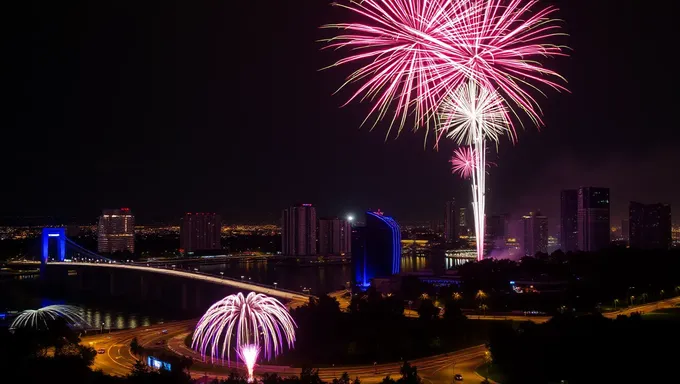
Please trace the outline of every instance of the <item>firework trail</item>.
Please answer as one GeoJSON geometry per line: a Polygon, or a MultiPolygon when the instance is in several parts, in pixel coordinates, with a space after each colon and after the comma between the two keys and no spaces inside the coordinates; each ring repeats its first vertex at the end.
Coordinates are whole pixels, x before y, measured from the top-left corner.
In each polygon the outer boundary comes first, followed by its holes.
{"type": "Polygon", "coordinates": [[[473,198],[473,212],[475,224],[475,231],[478,260],[482,260],[484,253],[485,217],[486,141],[491,140],[497,142],[502,135],[511,132],[506,108],[502,98],[495,92],[470,80],[469,83],[463,84],[442,103],[441,110],[440,125],[438,129],[438,137],[445,135],[461,144],[469,145],[469,149],[458,149],[452,161],[454,172],[458,171],[463,178],[472,178],[471,186],[473,198]]]}
{"type": "Polygon", "coordinates": [[[69,305],[49,305],[36,310],[29,309],[22,312],[14,319],[10,326],[11,330],[22,328],[30,328],[39,329],[43,326],[47,329],[49,320],[55,320],[58,318],[62,318],[66,321],[68,325],[76,327],[82,327],[90,325],[84,318],[82,309],[78,307],[69,305]]]}
{"type": "Polygon", "coordinates": [[[254,382],[254,368],[261,349],[257,346],[252,344],[248,344],[239,347],[238,352],[238,356],[241,360],[247,366],[248,374],[248,382],[254,382]]]}
{"type": "Polygon", "coordinates": [[[264,295],[252,292],[245,296],[241,293],[228,296],[213,304],[200,319],[196,327],[192,340],[192,347],[200,352],[204,358],[210,356],[211,362],[221,359],[223,363],[226,358],[230,363],[230,357],[232,338],[235,338],[235,347],[237,351],[250,344],[262,350],[266,359],[271,359],[282,352],[284,341],[289,348],[293,347],[295,339],[295,329],[296,325],[285,306],[275,299],[264,295]]]}

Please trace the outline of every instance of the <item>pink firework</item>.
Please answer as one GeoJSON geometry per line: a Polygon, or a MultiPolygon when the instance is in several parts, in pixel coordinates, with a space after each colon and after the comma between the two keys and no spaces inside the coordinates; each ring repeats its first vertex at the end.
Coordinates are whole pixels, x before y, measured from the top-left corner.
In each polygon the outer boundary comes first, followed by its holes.
{"type": "Polygon", "coordinates": [[[474,156],[474,152],[471,147],[465,146],[467,147],[461,147],[454,150],[454,154],[450,161],[449,161],[452,165],[452,172],[460,175],[464,179],[469,179],[472,175],[474,171],[475,167],[474,156]]]}
{"type": "Polygon", "coordinates": [[[437,118],[437,111],[443,99],[456,90],[460,85],[472,80],[489,89],[497,89],[507,101],[511,101],[537,124],[541,124],[539,104],[526,88],[537,89],[541,84],[560,90],[566,89],[558,83],[563,79],[558,73],[542,66],[541,62],[545,57],[565,55],[563,47],[548,42],[563,34],[558,23],[550,17],[558,10],[553,7],[539,8],[534,0],[353,0],[345,4],[336,4],[358,15],[363,22],[334,24],[325,27],[341,29],[342,33],[328,41],[329,48],[350,48],[353,54],[338,61],[333,66],[354,63],[363,63],[361,67],[349,76],[345,84],[356,82],[361,84],[348,100],[368,100],[374,104],[366,118],[373,116],[376,122],[386,117],[390,106],[394,108],[390,126],[398,123],[400,131],[404,126],[409,112],[415,112],[415,126],[429,126],[429,120],[437,118]]]}

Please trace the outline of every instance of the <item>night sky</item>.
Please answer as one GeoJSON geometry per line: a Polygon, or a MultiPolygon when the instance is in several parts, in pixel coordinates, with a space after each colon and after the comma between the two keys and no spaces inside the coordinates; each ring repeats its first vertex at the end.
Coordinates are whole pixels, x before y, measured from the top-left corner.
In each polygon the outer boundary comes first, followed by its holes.
{"type": "MultiPolygon", "coordinates": [[[[338,58],[338,53],[323,51],[317,40],[332,35],[317,28],[324,23],[346,21],[352,15],[322,0],[217,1],[151,1],[17,2],[21,8],[5,11],[9,39],[4,43],[3,61],[10,65],[1,75],[5,99],[2,116],[2,179],[0,215],[44,215],[74,218],[92,223],[104,207],[130,207],[141,222],[177,219],[184,211],[216,211],[229,223],[277,222],[281,209],[296,202],[315,203],[320,215],[339,215],[377,207],[403,221],[442,219],[444,201],[452,196],[467,203],[469,184],[451,175],[447,160],[454,146],[447,143],[435,151],[430,142],[424,147],[424,132],[404,131],[398,139],[385,140],[385,123],[372,131],[359,127],[370,105],[358,104],[340,108],[350,93],[331,95],[351,68],[318,71],[338,58]]],[[[546,92],[550,98],[541,100],[547,126],[522,132],[516,145],[503,141],[487,184],[491,188],[488,214],[508,212],[516,216],[540,208],[557,225],[560,189],[585,185],[611,187],[613,225],[625,215],[628,201],[667,202],[679,207],[677,108],[676,31],[672,13],[650,2],[569,0],[558,2],[569,36],[564,42],[574,49],[570,58],[549,61],[567,77],[571,93],[546,92]]]]}

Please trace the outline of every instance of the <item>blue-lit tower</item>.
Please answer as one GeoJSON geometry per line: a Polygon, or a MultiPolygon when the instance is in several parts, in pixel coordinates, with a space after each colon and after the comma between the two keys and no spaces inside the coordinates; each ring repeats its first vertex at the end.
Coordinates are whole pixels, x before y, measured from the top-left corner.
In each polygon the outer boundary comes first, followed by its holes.
{"type": "Polygon", "coordinates": [[[57,260],[60,261],[64,261],[65,257],[66,241],[66,237],[65,228],[43,228],[42,233],[42,247],[41,264],[46,264],[49,256],[49,238],[57,238],[57,251],[58,249],[57,260]]]}
{"type": "Polygon", "coordinates": [[[352,247],[352,258],[354,281],[355,285],[359,287],[368,287],[372,279],[376,277],[386,277],[400,273],[401,251],[401,237],[399,225],[393,218],[386,216],[381,212],[376,212],[366,212],[365,226],[353,228],[352,247]]]}

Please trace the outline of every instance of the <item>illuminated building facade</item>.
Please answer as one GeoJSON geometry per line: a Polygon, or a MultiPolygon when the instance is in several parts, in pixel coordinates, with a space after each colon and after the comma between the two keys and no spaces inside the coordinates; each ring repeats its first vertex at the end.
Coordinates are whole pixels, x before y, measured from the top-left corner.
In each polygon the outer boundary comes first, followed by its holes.
{"type": "Polygon", "coordinates": [[[186,213],[181,221],[180,238],[180,250],[186,254],[191,254],[200,251],[221,250],[221,216],[214,213],[186,213]]]}
{"type": "Polygon", "coordinates": [[[354,280],[355,285],[359,287],[368,287],[372,279],[380,277],[386,277],[400,273],[401,253],[401,238],[400,227],[394,219],[384,215],[381,211],[375,212],[366,212],[366,218],[365,227],[353,227],[352,250],[352,260],[354,280]]]}
{"type": "Polygon", "coordinates": [[[445,205],[444,230],[444,240],[449,243],[454,242],[458,240],[459,220],[458,212],[456,208],[455,200],[453,199],[446,202],[445,205]]]}
{"type": "Polygon", "coordinates": [[[629,207],[629,240],[631,248],[646,249],[670,249],[672,244],[671,208],[669,204],[644,204],[636,202],[630,202],[629,207]]]}
{"type": "Polygon", "coordinates": [[[608,247],[610,242],[610,195],[609,188],[586,187],[582,187],[578,190],[577,229],[578,249],[582,251],[596,251],[608,247]]]}
{"type": "Polygon", "coordinates": [[[126,252],[134,253],[134,217],[129,208],[123,208],[119,209],[104,209],[99,219],[98,228],[98,253],[104,253],[126,252]]]}
{"type": "Polygon", "coordinates": [[[467,214],[466,208],[460,208],[459,211],[459,229],[458,234],[461,235],[468,235],[467,214]]]}
{"type": "Polygon", "coordinates": [[[351,226],[349,221],[337,218],[319,218],[318,234],[319,244],[318,253],[321,255],[343,255],[351,252],[351,226]]]}
{"type": "Polygon", "coordinates": [[[290,256],[313,256],[317,254],[317,220],[315,207],[310,204],[300,204],[283,210],[282,217],[282,254],[290,256]]]}
{"type": "Polygon", "coordinates": [[[546,216],[542,216],[540,212],[536,214],[530,211],[529,215],[523,216],[522,221],[523,221],[524,233],[522,244],[525,256],[535,256],[537,252],[547,253],[548,247],[548,220],[546,216]]]}
{"type": "Polygon", "coordinates": [[[560,247],[563,252],[575,251],[578,250],[578,190],[565,190],[561,191],[560,210],[561,214],[560,219],[560,247]]]}

